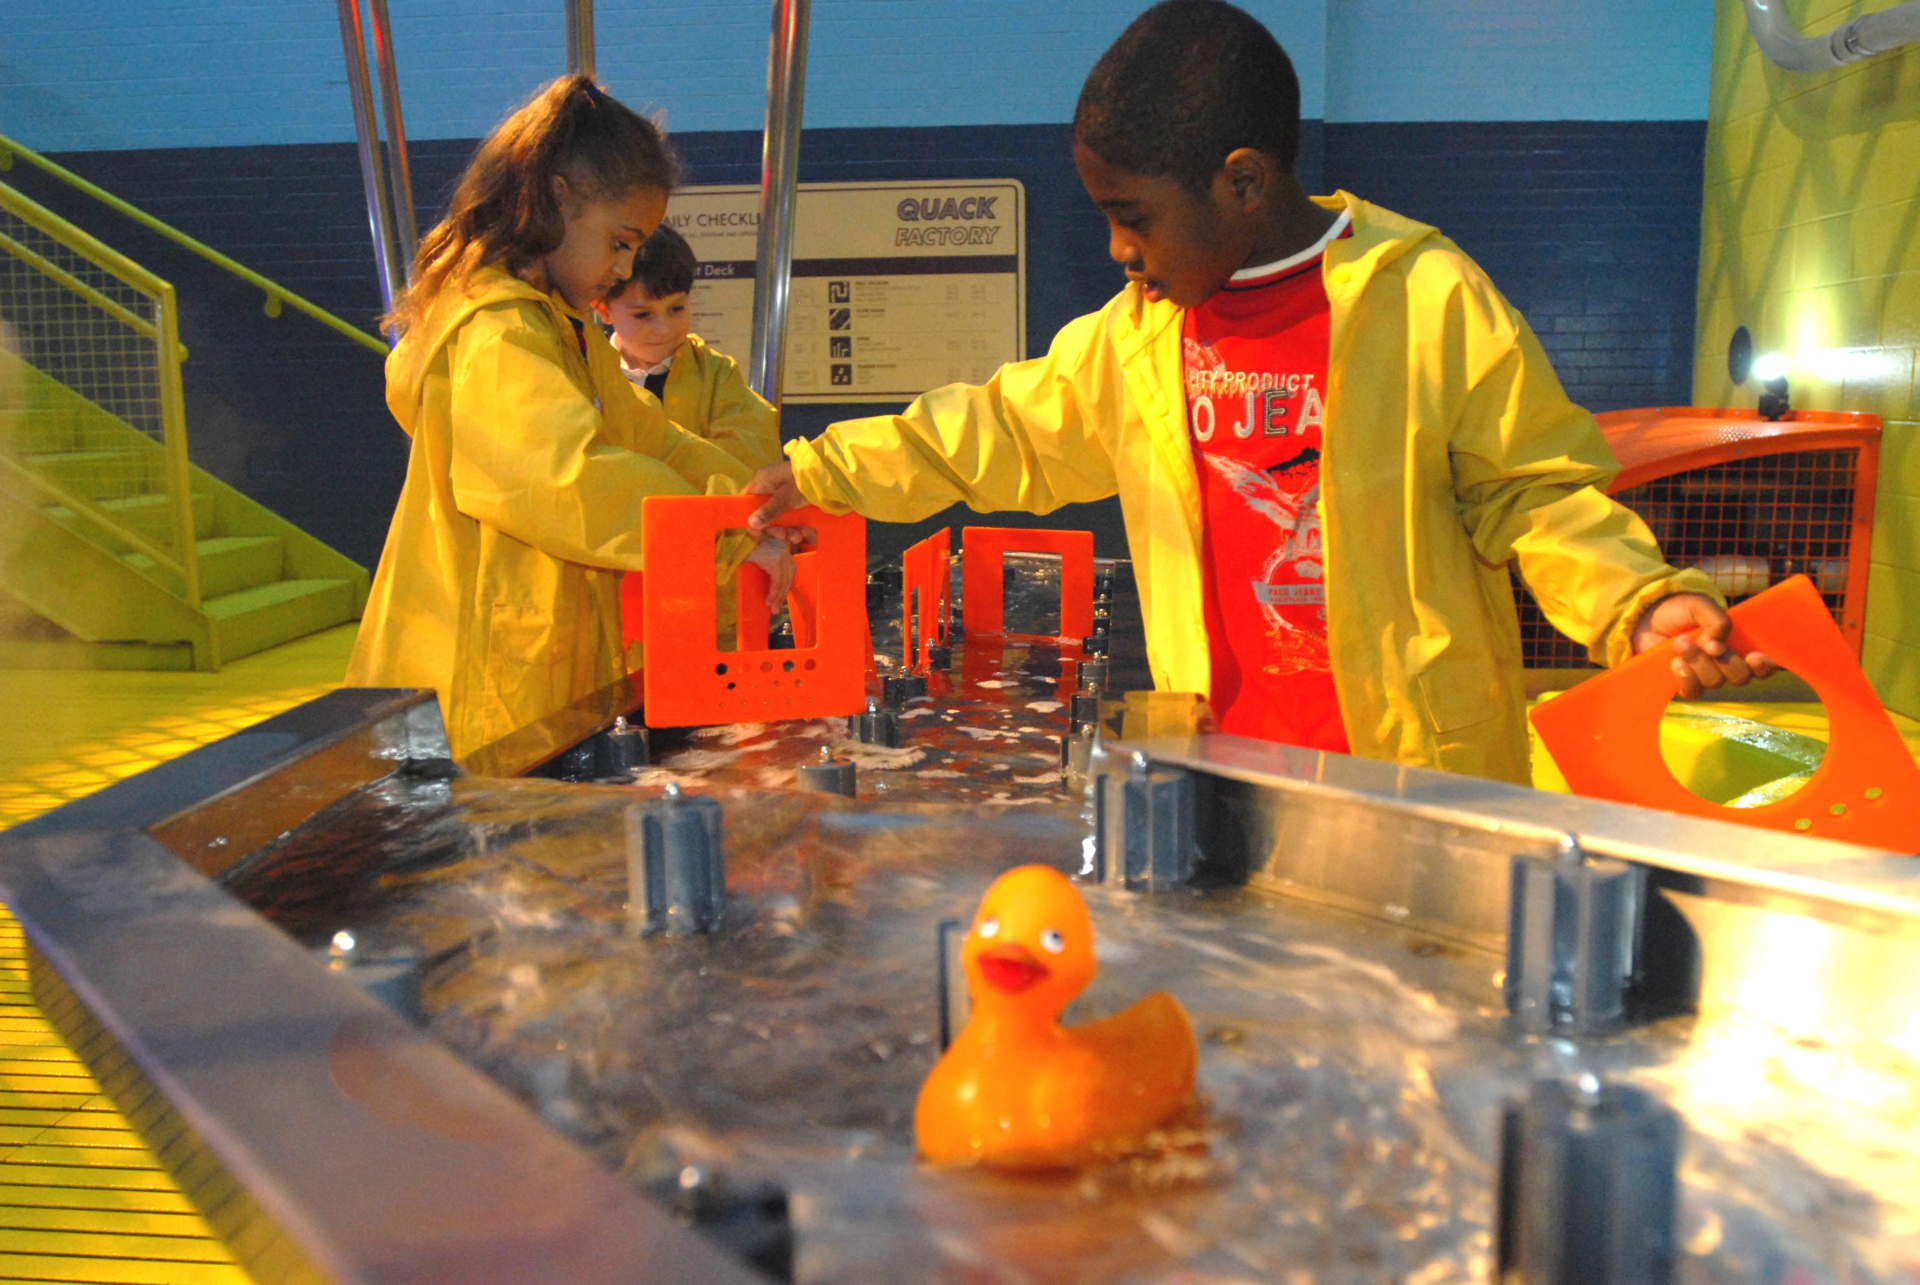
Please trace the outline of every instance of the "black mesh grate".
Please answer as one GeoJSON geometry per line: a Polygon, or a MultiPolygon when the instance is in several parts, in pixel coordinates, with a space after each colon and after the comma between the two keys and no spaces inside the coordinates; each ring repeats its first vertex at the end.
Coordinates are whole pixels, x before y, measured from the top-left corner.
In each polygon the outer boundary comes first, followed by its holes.
{"type": "MultiPolygon", "coordinates": [[[[1615,496],[1647,521],[1670,564],[1704,570],[1734,603],[1793,575],[1805,573],[1813,579],[1837,622],[1842,622],[1843,599],[1850,568],[1850,534],[1858,452],[1850,449],[1765,455],[1702,467],[1652,481],[1615,496]]],[[[1523,663],[1527,668],[1592,668],[1583,648],[1552,627],[1515,571],[1523,663]]]]}

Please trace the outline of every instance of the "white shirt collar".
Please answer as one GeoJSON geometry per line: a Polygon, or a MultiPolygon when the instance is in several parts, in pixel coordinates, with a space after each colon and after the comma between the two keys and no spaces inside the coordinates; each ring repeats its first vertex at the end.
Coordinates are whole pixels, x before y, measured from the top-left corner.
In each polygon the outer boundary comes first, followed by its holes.
{"type": "Polygon", "coordinates": [[[631,381],[642,382],[648,378],[669,373],[675,354],[670,355],[652,367],[642,370],[629,363],[623,354],[621,359],[623,371],[631,381]]]}
{"type": "Polygon", "coordinates": [[[1341,237],[1351,223],[1350,210],[1342,210],[1327,232],[1312,245],[1289,257],[1270,263],[1237,271],[1228,279],[1230,283],[1252,280],[1276,274],[1308,262],[1323,254],[1332,241],[1341,237]]]}

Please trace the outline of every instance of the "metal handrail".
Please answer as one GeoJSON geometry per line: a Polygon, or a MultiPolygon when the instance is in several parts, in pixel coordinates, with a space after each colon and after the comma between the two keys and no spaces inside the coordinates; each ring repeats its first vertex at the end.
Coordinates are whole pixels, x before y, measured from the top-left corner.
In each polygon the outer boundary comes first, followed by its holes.
{"type": "Polygon", "coordinates": [[[0,171],[10,167],[11,157],[17,156],[45,172],[261,290],[268,298],[268,315],[277,316],[282,305],[289,306],[384,357],[389,347],[372,335],[193,238],[8,137],[0,133],[0,171]]]}
{"type": "Polygon", "coordinates": [[[4,454],[0,454],[0,466],[17,479],[39,489],[53,502],[94,524],[114,539],[129,546],[150,559],[160,568],[185,577],[185,569],[181,561],[131,528],[116,521],[92,501],[74,494],[50,479],[4,454]]]}
{"type": "MultiPolygon", "coordinates": [[[[0,208],[155,302],[159,310],[158,322],[134,327],[154,342],[162,434],[161,442],[179,552],[177,561],[165,554],[158,555],[181,574],[185,601],[197,610],[202,603],[185,422],[184,398],[179,368],[186,352],[178,337],[177,299],[170,283],[9,186],[0,183],[0,208]]],[[[23,260],[43,272],[53,268],[52,279],[67,287],[83,284],[27,248],[7,237],[9,251],[16,247],[24,253],[23,260]]],[[[119,538],[154,557],[156,551],[135,530],[110,520],[95,508],[88,515],[107,524],[119,538]]],[[[86,286],[80,296],[93,303],[99,293],[86,286]]],[[[48,489],[59,490],[49,479],[40,479],[48,489]]],[[[109,311],[118,320],[123,309],[109,311]]]]}

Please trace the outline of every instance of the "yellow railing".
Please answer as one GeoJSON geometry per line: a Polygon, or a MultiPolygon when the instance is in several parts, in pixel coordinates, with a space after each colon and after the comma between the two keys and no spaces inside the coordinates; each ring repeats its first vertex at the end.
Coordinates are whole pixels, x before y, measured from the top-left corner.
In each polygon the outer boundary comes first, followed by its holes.
{"type": "Polygon", "coordinates": [[[0,134],[0,172],[9,169],[15,156],[258,288],[266,295],[265,313],[271,317],[278,317],[286,305],[385,357],[388,346],[374,336],[191,237],[6,136],[0,134]]]}
{"type": "Polygon", "coordinates": [[[23,407],[11,413],[4,448],[14,457],[9,472],[32,474],[42,492],[179,577],[185,601],[197,608],[201,599],[180,367],[184,352],[178,338],[176,299],[172,285],[6,185],[0,186],[0,309],[21,351],[0,357],[19,361],[41,376],[37,389],[27,389],[23,407]],[[165,496],[172,549],[162,548],[130,523],[115,520],[96,499],[165,496]],[[111,440],[104,446],[86,435],[86,419],[93,416],[153,440],[161,450],[160,477],[151,476],[149,446],[130,452],[111,440]],[[59,476],[83,478],[81,486],[62,485],[59,476]]]}

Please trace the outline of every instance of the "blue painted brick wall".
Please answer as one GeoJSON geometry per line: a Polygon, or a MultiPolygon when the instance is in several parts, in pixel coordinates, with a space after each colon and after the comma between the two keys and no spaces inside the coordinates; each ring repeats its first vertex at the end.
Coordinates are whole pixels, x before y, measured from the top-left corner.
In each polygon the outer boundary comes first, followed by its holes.
{"type": "Polygon", "coordinates": [[[1473,256],[1532,324],[1573,399],[1595,410],[1689,402],[1706,124],[1694,121],[1566,122],[1383,123],[1326,125],[1325,163],[1328,182],[1441,229],[1473,256]]]}
{"type": "MultiPolygon", "coordinates": [[[[1534,324],[1574,398],[1597,409],[1687,400],[1703,129],[1695,123],[1419,124],[1325,125],[1310,120],[1303,133],[1302,174],[1310,189],[1344,188],[1446,230],[1480,261],[1534,324]]],[[[192,257],[15,166],[10,179],[174,281],[180,289],[184,338],[194,352],[185,373],[196,461],[368,565],[377,558],[405,464],[405,442],[383,408],[379,359],[296,315],[265,319],[258,296],[192,257]]],[[[353,148],[333,145],[74,153],[62,162],[356,323],[371,325],[379,306],[353,148]]],[[[1006,176],[1022,179],[1029,195],[1029,350],[1039,354],[1066,320],[1101,305],[1122,281],[1106,254],[1103,224],[1077,183],[1064,125],[807,131],[801,170],[807,180],[1006,176]]],[[[730,130],[677,135],[693,183],[752,182],[758,176],[758,135],[730,130]]],[[[417,143],[412,155],[423,222],[435,217],[474,146],[471,139],[417,143]]],[[[1103,555],[1125,550],[1112,504],[1059,514],[1048,521],[1095,528],[1103,555]]],[[[787,412],[787,433],[809,435],[832,420],[878,407],[795,406],[787,412]]],[[[875,531],[877,550],[901,546],[913,531],[875,531]]]]}

